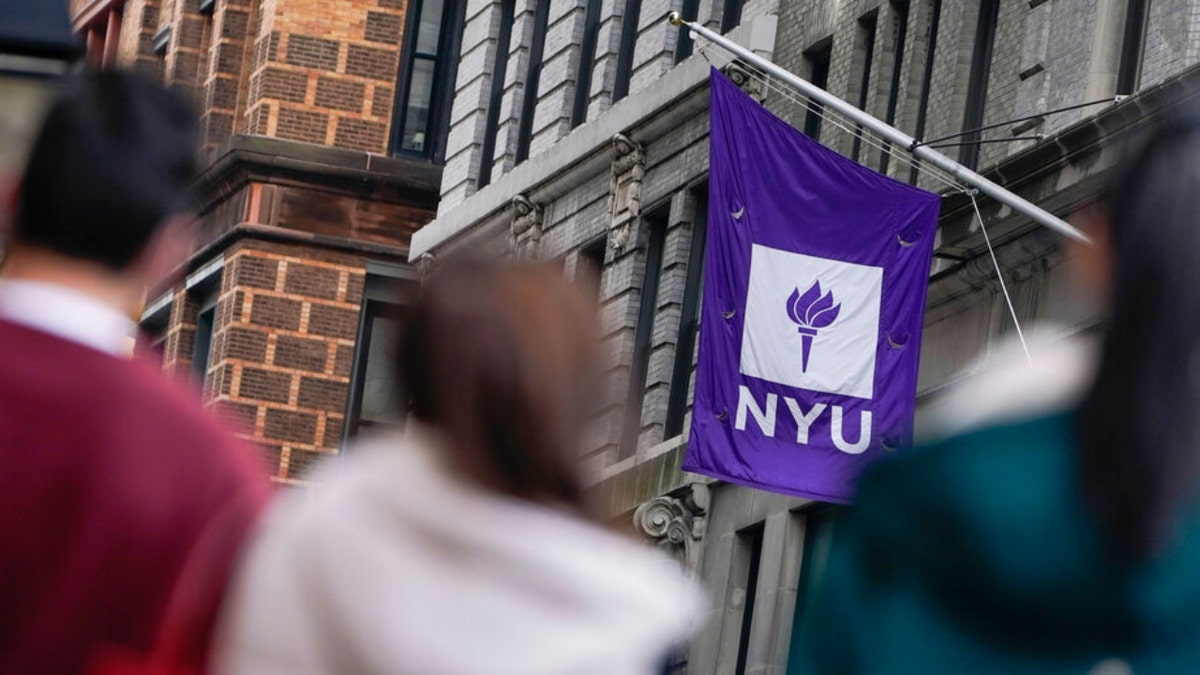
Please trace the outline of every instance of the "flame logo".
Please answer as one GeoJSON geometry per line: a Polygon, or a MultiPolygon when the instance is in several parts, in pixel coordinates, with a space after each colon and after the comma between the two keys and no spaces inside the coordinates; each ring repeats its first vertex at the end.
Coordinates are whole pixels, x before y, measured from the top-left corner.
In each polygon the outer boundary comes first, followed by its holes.
{"type": "Polygon", "coordinates": [[[827,328],[837,319],[841,307],[840,303],[836,304],[832,292],[822,292],[818,279],[803,294],[796,288],[787,300],[787,312],[789,317],[798,327],[798,332],[802,337],[802,371],[806,372],[813,339],[819,329],[827,328]]]}

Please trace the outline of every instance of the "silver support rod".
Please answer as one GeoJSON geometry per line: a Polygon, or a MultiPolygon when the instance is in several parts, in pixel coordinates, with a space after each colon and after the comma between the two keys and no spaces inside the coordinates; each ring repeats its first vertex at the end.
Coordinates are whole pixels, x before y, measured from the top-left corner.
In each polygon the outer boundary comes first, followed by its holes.
{"type": "Polygon", "coordinates": [[[1056,216],[989,180],[928,146],[918,145],[913,137],[771,62],[740,45],[694,22],[684,20],[680,12],[674,11],[667,16],[671,25],[688,27],[694,33],[738,56],[757,68],[790,84],[807,97],[823,104],[895,145],[908,150],[914,157],[932,164],[967,185],[1060,234],[1084,242],[1091,241],[1085,234],[1056,216]]]}

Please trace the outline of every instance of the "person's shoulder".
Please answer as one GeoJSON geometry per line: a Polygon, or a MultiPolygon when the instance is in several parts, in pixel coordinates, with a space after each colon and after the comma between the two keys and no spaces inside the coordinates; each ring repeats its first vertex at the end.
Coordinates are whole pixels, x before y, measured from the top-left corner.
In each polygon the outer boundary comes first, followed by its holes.
{"type": "Polygon", "coordinates": [[[1004,484],[1008,480],[1027,480],[1033,475],[1052,467],[1059,467],[1071,457],[1075,446],[1074,435],[1075,415],[1074,411],[1056,411],[1051,413],[988,425],[924,444],[878,462],[866,471],[860,483],[860,490],[864,498],[881,491],[922,493],[974,495],[981,486],[1004,484]]]}
{"type": "Polygon", "coordinates": [[[918,410],[916,430],[919,441],[928,444],[943,439],[966,435],[973,431],[999,427],[1070,410],[1076,407],[1093,381],[1097,361],[1098,343],[1095,337],[1073,330],[1050,326],[1033,329],[1027,337],[1027,348],[1017,341],[1004,341],[963,371],[959,377],[936,393],[918,410]]]}
{"type": "Polygon", "coordinates": [[[1074,414],[1056,413],[1048,415],[985,427],[916,448],[873,465],[863,475],[856,497],[855,519],[858,525],[896,548],[920,557],[937,547],[978,548],[977,538],[1005,535],[1013,542],[1012,523],[1023,523],[1021,532],[1035,539],[1053,528],[1070,528],[1079,506],[1074,504],[1077,488],[1074,473],[1074,414]],[[1038,523],[1037,534],[1030,529],[1030,523],[1038,523]]]}

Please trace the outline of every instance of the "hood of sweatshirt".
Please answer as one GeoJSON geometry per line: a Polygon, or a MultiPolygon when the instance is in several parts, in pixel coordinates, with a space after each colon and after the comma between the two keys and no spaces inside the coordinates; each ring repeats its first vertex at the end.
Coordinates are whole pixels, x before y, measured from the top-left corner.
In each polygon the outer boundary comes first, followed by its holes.
{"type": "Polygon", "coordinates": [[[330,465],[314,480],[320,487],[282,501],[269,517],[243,568],[219,634],[217,665],[229,672],[439,673],[508,673],[530,675],[557,673],[649,673],[662,664],[672,647],[686,642],[702,599],[697,587],[675,562],[651,548],[568,513],[490,492],[461,481],[440,465],[435,435],[417,430],[406,435],[383,436],[350,451],[344,463],[330,465]]]}

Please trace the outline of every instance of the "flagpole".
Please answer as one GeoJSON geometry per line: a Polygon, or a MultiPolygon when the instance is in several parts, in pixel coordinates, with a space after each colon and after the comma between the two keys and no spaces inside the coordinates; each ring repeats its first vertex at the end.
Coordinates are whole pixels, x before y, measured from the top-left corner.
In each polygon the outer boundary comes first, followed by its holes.
{"type": "Polygon", "coordinates": [[[916,139],[821,88],[784,69],[744,47],[692,21],[684,20],[680,11],[671,11],[667,20],[674,26],[685,26],[698,35],[745,60],[757,68],[787,82],[809,98],[819,102],[897,146],[907,149],[914,157],[936,166],[956,179],[1054,231],[1082,242],[1092,242],[1085,234],[1061,219],[926,145],[920,145],[916,139]]]}

